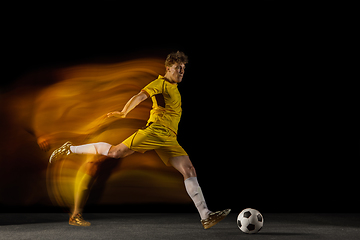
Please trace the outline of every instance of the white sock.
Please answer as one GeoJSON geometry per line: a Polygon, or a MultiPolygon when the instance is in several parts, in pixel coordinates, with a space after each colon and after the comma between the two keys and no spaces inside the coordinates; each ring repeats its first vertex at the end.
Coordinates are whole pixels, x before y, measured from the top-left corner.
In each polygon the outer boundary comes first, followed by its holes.
{"type": "Polygon", "coordinates": [[[72,153],[81,154],[98,154],[107,156],[110,149],[112,145],[104,142],[100,142],[98,143],[94,143],[77,146],[70,146],[70,150],[72,153]]]}
{"type": "Polygon", "coordinates": [[[197,180],[197,177],[189,177],[191,178],[187,178],[184,182],[188,195],[190,196],[194,203],[200,215],[201,219],[205,219],[209,217],[209,213],[211,213],[211,212],[207,207],[203,194],[197,180]]]}

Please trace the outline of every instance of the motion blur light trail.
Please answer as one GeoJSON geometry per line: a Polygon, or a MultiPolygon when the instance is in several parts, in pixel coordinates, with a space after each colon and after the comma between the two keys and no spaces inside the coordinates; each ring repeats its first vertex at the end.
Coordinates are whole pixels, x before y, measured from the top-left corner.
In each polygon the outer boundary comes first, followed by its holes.
{"type": "MultiPolygon", "coordinates": [[[[164,69],[160,61],[150,60],[139,60],[120,64],[108,65],[87,65],[70,68],[59,71],[59,73],[64,80],[53,85],[44,90],[36,100],[35,105],[33,128],[37,136],[41,136],[51,142],[62,138],[61,133],[66,132],[70,132],[77,135],[82,134],[88,134],[104,121],[104,115],[110,111],[120,110],[131,97],[142,89],[147,83],[155,78],[158,72],[164,69]]],[[[133,118],[143,120],[147,120],[149,113],[148,111],[151,106],[151,102],[147,101],[129,115],[129,118],[133,118]]]]}
{"type": "MultiPolygon", "coordinates": [[[[12,136],[12,141],[4,141],[8,146],[4,146],[0,162],[2,170],[8,169],[19,176],[20,180],[12,191],[23,191],[18,203],[25,205],[40,202],[44,197],[44,187],[33,189],[31,200],[27,201],[28,195],[20,185],[31,185],[31,182],[46,182],[47,191],[53,204],[65,207],[71,207],[74,200],[74,184],[76,176],[81,166],[85,163],[100,157],[89,155],[71,155],[58,163],[46,165],[52,151],[66,141],[71,141],[76,145],[102,141],[115,145],[120,143],[137,130],[146,124],[152,104],[150,99],[143,102],[124,119],[106,118],[108,112],[122,109],[126,102],[160,74],[164,74],[164,64],[162,59],[139,59],[115,64],[92,64],[76,66],[57,70],[52,74],[57,79],[53,84],[46,86],[34,86],[29,89],[20,87],[2,96],[8,103],[7,107],[0,110],[7,115],[7,119],[3,120],[3,130],[12,136]],[[17,138],[11,132],[20,131],[20,135],[25,137],[17,138]],[[23,167],[31,163],[38,163],[30,168],[23,167]],[[17,164],[8,164],[9,160],[13,163],[18,160],[17,164]],[[48,150],[46,154],[39,149],[48,150]],[[32,171],[30,180],[28,171],[32,171]]],[[[136,153],[121,160],[107,159],[104,169],[105,178],[100,176],[94,190],[98,196],[97,203],[104,204],[138,203],[153,202],[185,203],[190,202],[183,185],[183,180],[181,176],[175,169],[166,167],[154,152],[150,151],[144,154],[136,153]]],[[[5,194],[10,189],[0,185],[0,193],[5,194]]],[[[0,203],[5,203],[18,196],[10,196],[8,200],[0,199],[0,203]]]]}

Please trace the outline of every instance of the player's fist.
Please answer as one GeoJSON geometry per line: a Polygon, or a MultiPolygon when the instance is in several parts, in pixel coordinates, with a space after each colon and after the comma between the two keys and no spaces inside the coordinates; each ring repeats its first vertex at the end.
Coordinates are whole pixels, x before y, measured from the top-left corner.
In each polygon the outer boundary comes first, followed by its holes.
{"type": "Polygon", "coordinates": [[[112,116],[119,118],[124,118],[126,117],[125,113],[117,111],[113,111],[115,112],[111,112],[107,114],[107,117],[114,117],[112,116]]]}
{"type": "Polygon", "coordinates": [[[48,139],[44,137],[39,137],[37,140],[37,142],[41,150],[45,151],[45,152],[49,150],[50,148],[50,144],[48,139]]]}

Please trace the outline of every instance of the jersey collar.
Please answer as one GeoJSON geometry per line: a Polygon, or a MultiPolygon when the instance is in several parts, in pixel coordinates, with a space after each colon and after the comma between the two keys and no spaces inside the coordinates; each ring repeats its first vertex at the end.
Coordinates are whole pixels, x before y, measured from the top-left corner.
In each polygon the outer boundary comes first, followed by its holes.
{"type": "Polygon", "coordinates": [[[169,83],[173,85],[177,85],[177,83],[172,83],[167,80],[167,78],[163,77],[165,76],[160,75],[159,74],[158,79],[163,79],[169,83]]]}

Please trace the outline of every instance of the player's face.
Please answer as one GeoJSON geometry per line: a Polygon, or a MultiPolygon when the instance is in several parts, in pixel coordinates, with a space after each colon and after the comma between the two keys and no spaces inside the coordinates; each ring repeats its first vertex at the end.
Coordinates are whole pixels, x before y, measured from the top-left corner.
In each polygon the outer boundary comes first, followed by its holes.
{"type": "Polygon", "coordinates": [[[167,67],[167,70],[166,77],[170,79],[169,80],[175,83],[180,83],[182,80],[185,70],[185,64],[181,63],[176,63],[171,66],[172,67],[167,67]]]}

